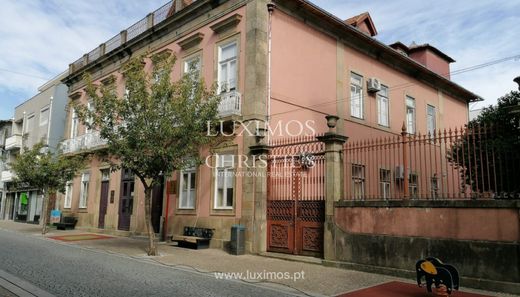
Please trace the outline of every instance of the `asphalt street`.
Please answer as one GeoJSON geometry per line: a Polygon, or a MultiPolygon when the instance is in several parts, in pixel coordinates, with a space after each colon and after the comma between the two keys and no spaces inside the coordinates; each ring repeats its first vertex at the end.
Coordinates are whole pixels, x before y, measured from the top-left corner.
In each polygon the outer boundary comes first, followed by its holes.
{"type": "Polygon", "coordinates": [[[241,281],[223,280],[218,280],[211,274],[198,273],[161,265],[145,259],[136,259],[83,248],[76,246],[56,242],[33,235],[24,234],[0,230],[0,269],[57,296],[108,296],[112,297],[157,296],[295,296],[291,292],[278,288],[271,288],[264,285],[253,285],[241,281]]]}

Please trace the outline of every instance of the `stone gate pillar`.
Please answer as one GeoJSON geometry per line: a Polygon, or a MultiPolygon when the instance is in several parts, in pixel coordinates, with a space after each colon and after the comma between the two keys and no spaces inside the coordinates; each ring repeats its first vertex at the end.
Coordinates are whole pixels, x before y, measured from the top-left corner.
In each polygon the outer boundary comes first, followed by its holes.
{"type": "Polygon", "coordinates": [[[344,194],[344,175],[343,152],[343,144],[347,141],[348,137],[338,134],[336,125],[339,118],[336,116],[326,115],[328,129],[330,130],[323,135],[316,138],[325,144],[325,215],[323,244],[324,246],[324,260],[334,260],[335,256],[334,223],[334,202],[339,201],[344,194]]]}

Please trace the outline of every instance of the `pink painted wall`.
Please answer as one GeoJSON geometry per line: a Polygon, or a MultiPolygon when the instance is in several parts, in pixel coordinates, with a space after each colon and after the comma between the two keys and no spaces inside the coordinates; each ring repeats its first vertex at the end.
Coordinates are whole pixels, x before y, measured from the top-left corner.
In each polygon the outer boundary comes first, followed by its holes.
{"type": "Polygon", "coordinates": [[[335,218],[337,226],[347,233],[354,233],[380,235],[440,238],[467,240],[477,240],[496,241],[517,242],[520,238],[519,216],[518,209],[493,208],[414,208],[410,207],[396,208],[357,207],[353,208],[341,207],[335,209],[335,218]]]}
{"type": "Polygon", "coordinates": [[[351,140],[364,139],[387,135],[387,133],[400,134],[406,111],[405,99],[408,94],[416,99],[416,131],[426,133],[426,122],[427,104],[436,107],[436,120],[438,129],[463,126],[468,120],[468,104],[451,97],[423,83],[355,50],[345,46],[338,50],[336,40],[279,10],[273,14],[272,45],[272,70],[271,124],[275,124],[279,121],[298,120],[315,120],[318,133],[326,130],[324,115],[345,113],[344,132],[351,140]],[[377,77],[382,83],[390,88],[389,93],[390,107],[389,114],[390,124],[388,128],[377,124],[376,96],[367,92],[366,84],[367,78],[377,77]],[[350,117],[350,77],[351,71],[363,76],[364,100],[365,111],[363,120],[350,117]],[[345,62],[337,77],[338,51],[345,62]],[[340,85],[342,95],[337,96],[337,85],[340,85]]]}

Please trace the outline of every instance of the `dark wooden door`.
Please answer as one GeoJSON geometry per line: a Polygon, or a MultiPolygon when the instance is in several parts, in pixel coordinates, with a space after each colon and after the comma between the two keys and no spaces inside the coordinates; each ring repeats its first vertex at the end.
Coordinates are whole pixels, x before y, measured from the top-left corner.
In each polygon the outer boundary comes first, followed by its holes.
{"type": "Polygon", "coordinates": [[[121,230],[129,231],[130,227],[131,216],[133,211],[134,185],[135,187],[134,177],[130,170],[124,169],[122,170],[121,191],[119,206],[119,210],[118,229],[121,230]]]}
{"type": "Polygon", "coordinates": [[[104,228],[105,226],[105,216],[107,211],[108,201],[109,186],[109,182],[108,180],[106,181],[102,181],[101,184],[99,213],[98,228],[104,228]]]}
{"type": "Polygon", "coordinates": [[[152,204],[151,215],[152,225],[155,233],[159,233],[163,206],[163,185],[162,183],[159,185],[154,186],[154,187],[152,191],[152,204]]]}
{"type": "Polygon", "coordinates": [[[323,229],[325,204],[324,197],[324,167],[323,156],[319,155],[314,157],[317,162],[316,166],[311,168],[302,168],[299,164],[287,165],[285,160],[273,158],[268,164],[269,173],[268,178],[267,223],[267,251],[320,257],[323,253],[323,229]]]}

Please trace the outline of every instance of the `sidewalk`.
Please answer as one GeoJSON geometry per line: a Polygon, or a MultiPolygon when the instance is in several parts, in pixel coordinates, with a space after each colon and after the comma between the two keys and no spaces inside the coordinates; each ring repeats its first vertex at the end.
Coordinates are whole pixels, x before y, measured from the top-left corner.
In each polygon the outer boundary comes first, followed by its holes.
{"type": "MultiPolygon", "coordinates": [[[[81,247],[131,257],[177,268],[210,274],[218,278],[238,278],[248,282],[256,283],[261,282],[271,286],[283,286],[292,288],[301,293],[316,296],[333,296],[395,280],[403,282],[415,283],[413,279],[405,279],[370,273],[327,267],[317,264],[299,262],[254,255],[233,256],[221,250],[215,249],[193,250],[175,247],[165,243],[160,243],[158,248],[161,255],[156,257],[148,257],[145,252],[147,241],[141,238],[115,237],[108,239],[86,240],[66,242],[49,239],[57,243],[81,247]],[[218,274],[220,272],[232,274],[218,274]]],[[[39,226],[0,220],[0,229],[4,229],[39,236],[40,230],[39,226]]],[[[58,231],[52,228],[46,237],[91,233],[80,229],[64,231],[58,231]]],[[[492,296],[514,296],[505,294],[499,294],[463,288],[462,290],[492,296]]]]}

